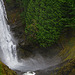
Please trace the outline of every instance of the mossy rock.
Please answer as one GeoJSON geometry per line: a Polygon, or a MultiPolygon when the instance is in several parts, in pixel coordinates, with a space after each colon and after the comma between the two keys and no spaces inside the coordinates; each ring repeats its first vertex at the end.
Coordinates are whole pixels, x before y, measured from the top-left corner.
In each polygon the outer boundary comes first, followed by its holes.
{"type": "Polygon", "coordinates": [[[56,75],[75,75],[75,59],[72,59],[68,62],[58,70],[56,75]]]}
{"type": "Polygon", "coordinates": [[[0,75],[17,75],[17,73],[10,69],[3,63],[0,61],[0,75]]]}

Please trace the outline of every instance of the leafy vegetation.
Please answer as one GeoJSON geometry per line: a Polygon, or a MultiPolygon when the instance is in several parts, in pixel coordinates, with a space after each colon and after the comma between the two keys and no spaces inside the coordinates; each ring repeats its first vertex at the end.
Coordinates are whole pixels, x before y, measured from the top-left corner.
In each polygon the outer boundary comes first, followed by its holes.
{"type": "Polygon", "coordinates": [[[26,24],[26,13],[28,6],[28,4],[30,0],[16,0],[17,4],[18,3],[21,10],[21,14],[20,14],[22,21],[23,24],[26,24]]]}
{"type": "MultiPolygon", "coordinates": [[[[18,5],[21,11],[21,15],[20,13],[22,22],[26,27],[25,28],[25,33],[27,37],[27,41],[28,40],[33,43],[35,43],[41,46],[45,47],[50,46],[54,43],[57,42],[58,38],[59,39],[62,32],[65,28],[71,28],[75,29],[75,13],[74,15],[75,11],[75,1],[73,0],[18,0],[14,1],[19,4],[18,5]]],[[[8,2],[13,1],[11,0],[5,0],[8,2]]]]}
{"type": "Polygon", "coordinates": [[[73,0],[61,0],[62,2],[61,7],[62,11],[61,9],[62,13],[63,25],[65,25],[65,27],[70,27],[75,28],[75,13],[74,15],[75,11],[75,1],[73,0]]]}
{"type": "Polygon", "coordinates": [[[7,3],[9,3],[13,0],[6,0],[7,3]]]}
{"type": "Polygon", "coordinates": [[[26,17],[26,25],[25,32],[28,36],[28,39],[34,41],[32,42],[36,42],[40,44],[40,46],[47,47],[45,46],[50,46],[52,44],[56,41],[57,41],[57,40],[59,37],[61,31],[63,27],[62,26],[61,19],[62,17],[60,9],[60,2],[56,0],[40,0],[42,1],[38,0],[33,1],[35,0],[31,0],[28,6],[26,17]]]}

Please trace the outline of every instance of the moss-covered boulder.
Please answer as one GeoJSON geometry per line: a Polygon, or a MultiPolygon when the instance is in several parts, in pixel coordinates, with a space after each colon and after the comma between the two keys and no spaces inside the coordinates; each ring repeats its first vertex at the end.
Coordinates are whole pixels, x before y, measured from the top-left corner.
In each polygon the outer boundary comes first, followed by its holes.
{"type": "Polygon", "coordinates": [[[8,68],[5,64],[0,61],[0,75],[16,75],[18,74],[14,71],[8,68]]]}

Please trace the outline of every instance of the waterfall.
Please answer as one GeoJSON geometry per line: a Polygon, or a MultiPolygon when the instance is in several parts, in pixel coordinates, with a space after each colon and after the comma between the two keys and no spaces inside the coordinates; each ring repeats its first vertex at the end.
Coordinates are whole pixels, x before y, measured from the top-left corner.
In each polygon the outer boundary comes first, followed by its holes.
{"type": "Polygon", "coordinates": [[[5,9],[4,3],[3,0],[0,0],[0,48],[3,54],[3,58],[4,58],[6,64],[10,67],[12,67],[18,63],[17,55],[16,48],[16,43],[15,45],[14,40],[11,35],[10,26],[8,25],[6,19],[7,21],[7,15],[5,9]],[[12,64],[13,64],[13,65],[12,66],[12,64]]]}
{"type": "Polygon", "coordinates": [[[7,17],[7,16],[4,4],[3,0],[0,0],[0,58],[2,58],[4,63],[8,66],[9,66],[9,68],[22,71],[24,72],[29,71],[26,73],[22,75],[35,75],[34,71],[33,73],[30,73],[30,71],[42,70],[43,69],[56,65],[59,63],[60,63],[61,59],[59,57],[55,56],[52,58],[51,59],[49,58],[45,59],[47,58],[44,58],[41,56],[37,54],[35,57],[26,59],[27,60],[20,59],[22,60],[19,60],[21,62],[18,62],[17,52],[16,49],[16,43],[15,43],[13,38],[11,34],[12,34],[10,30],[10,26],[8,25],[6,20],[8,20],[7,17]]]}

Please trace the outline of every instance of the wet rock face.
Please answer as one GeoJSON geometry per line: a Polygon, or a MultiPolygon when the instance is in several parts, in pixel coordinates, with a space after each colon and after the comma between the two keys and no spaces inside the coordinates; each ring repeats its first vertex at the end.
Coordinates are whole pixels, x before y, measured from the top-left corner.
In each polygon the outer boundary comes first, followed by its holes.
{"type": "Polygon", "coordinates": [[[27,57],[31,55],[33,53],[27,50],[31,49],[28,47],[30,47],[28,41],[26,40],[25,31],[25,25],[22,24],[20,13],[20,7],[19,9],[17,2],[16,4],[15,0],[11,0],[11,2],[6,2],[6,0],[4,0],[7,13],[8,19],[8,21],[7,21],[10,26],[11,32],[12,30],[13,36],[14,36],[16,41],[18,41],[18,45],[16,46],[18,46],[17,51],[19,54],[18,53],[20,59],[20,55],[22,57],[27,57]]]}

